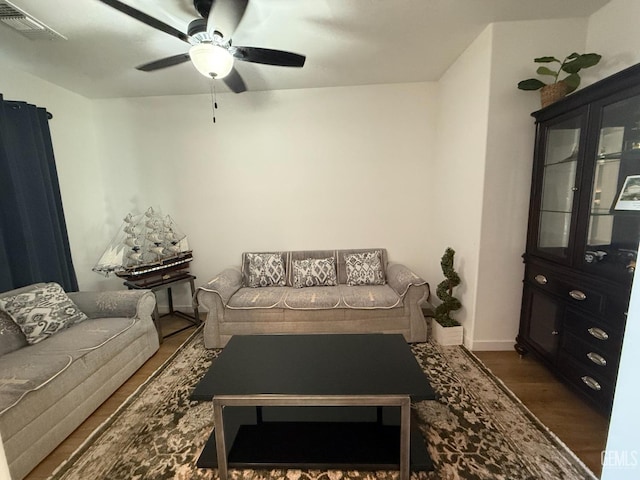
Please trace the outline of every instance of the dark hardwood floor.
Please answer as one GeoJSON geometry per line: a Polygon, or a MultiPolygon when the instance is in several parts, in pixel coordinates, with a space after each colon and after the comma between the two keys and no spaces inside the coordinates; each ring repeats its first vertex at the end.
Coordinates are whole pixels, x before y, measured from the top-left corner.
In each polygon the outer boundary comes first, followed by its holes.
{"type": "Polygon", "coordinates": [[[601,452],[605,449],[608,429],[608,419],[570,389],[558,381],[554,375],[530,354],[522,358],[514,351],[503,351],[499,352],[474,352],[481,360],[528,408],[536,416],[558,437],[599,477],[601,473],[601,452]]]}
{"type": "MultiPolygon", "coordinates": [[[[543,366],[530,355],[521,359],[514,350],[505,352],[474,352],[523,402],[542,422],[576,453],[579,458],[599,477],[601,471],[600,453],[605,447],[608,424],[608,419],[593,409],[560,382],[543,366]]],[[[194,332],[194,327],[165,339],[158,352],[149,360],[118,390],[56,449],[27,476],[26,480],[45,480],[55,469],[61,463],[73,453],[97,427],[107,419],[184,341],[194,332]]],[[[189,323],[177,317],[167,317],[162,320],[164,335],[189,323]]]]}

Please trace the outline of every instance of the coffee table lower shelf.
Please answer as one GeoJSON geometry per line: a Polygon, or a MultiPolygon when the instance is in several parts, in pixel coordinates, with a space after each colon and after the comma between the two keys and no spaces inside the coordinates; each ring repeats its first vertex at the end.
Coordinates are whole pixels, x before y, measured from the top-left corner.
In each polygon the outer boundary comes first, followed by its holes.
{"type": "MultiPolygon", "coordinates": [[[[241,425],[228,454],[228,467],[235,469],[271,469],[288,468],[313,469],[393,470],[399,470],[400,434],[400,425],[386,425],[375,422],[264,422],[252,425],[241,425]]],[[[410,471],[433,471],[433,464],[426,450],[422,436],[418,428],[412,425],[411,430],[410,455],[410,471]]],[[[212,433],[197,462],[199,468],[218,468],[215,432],[212,433]]]]}

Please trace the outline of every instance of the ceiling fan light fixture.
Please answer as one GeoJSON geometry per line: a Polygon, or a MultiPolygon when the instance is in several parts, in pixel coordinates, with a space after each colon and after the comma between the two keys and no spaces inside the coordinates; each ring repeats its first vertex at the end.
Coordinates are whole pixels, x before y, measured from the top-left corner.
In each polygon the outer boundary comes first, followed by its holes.
{"type": "Polygon", "coordinates": [[[189,55],[194,66],[201,74],[208,78],[222,79],[229,74],[233,67],[234,59],[230,52],[226,49],[220,46],[209,43],[201,43],[192,46],[189,50],[189,55]]]}

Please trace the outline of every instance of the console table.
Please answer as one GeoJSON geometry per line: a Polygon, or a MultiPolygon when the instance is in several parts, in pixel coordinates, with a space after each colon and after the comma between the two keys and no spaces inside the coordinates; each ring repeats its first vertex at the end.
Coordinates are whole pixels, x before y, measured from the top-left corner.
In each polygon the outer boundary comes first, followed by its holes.
{"type": "Polygon", "coordinates": [[[195,285],[194,281],[196,277],[188,273],[184,273],[176,277],[172,277],[167,279],[160,279],[153,282],[134,281],[128,280],[123,283],[129,289],[145,289],[150,290],[154,293],[159,290],[167,289],[169,306],[169,313],[162,315],[159,314],[157,302],[153,313],[153,319],[157,329],[160,343],[162,343],[163,339],[183,331],[192,326],[192,324],[177,330],[163,337],[160,318],[170,315],[176,315],[189,321],[194,325],[200,325],[199,311],[197,301],[195,298],[195,285]],[[194,316],[174,309],[172,294],[172,287],[185,282],[189,283],[193,300],[194,316]]]}

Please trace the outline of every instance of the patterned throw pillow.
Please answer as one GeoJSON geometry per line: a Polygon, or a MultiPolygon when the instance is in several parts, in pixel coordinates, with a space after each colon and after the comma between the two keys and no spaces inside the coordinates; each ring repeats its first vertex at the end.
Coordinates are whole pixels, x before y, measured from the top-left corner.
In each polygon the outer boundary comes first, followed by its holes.
{"type": "Polygon", "coordinates": [[[88,318],[72,301],[66,294],[60,285],[56,283],[47,283],[42,286],[14,296],[0,298],[0,308],[7,312],[25,335],[28,344],[35,344],[66,328],[71,325],[78,323],[88,318]]]}
{"type": "Polygon", "coordinates": [[[8,313],[0,309],[0,356],[19,349],[27,345],[27,342],[25,336],[8,313]]]}
{"type": "Polygon", "coordinates": [[[318,285],[325,286],[333,286],[337,285],[335,261],[333,257],[327,257],[329,258],[315,259],[293,260],[292,264],[293,282],[293,286],[297,288],[316,286],[318,285]]]}
{"type": "Polygon", "coordinates": [[[372,252],[365,252],[361,253],[345,254],[345,261],[347,280],[347,284],[352,286],[357,285],[380,285],[385,283],[385,278],[382,266],[381,255],[381,251],[374,251],[372,252]]]}
{"type": "Polygon", "coordinates": [[[247,257],[249,261],[249,271],[248,282],[250,287],[285,286],[285,268],[281,253],[248,253],[247,257]]]}

